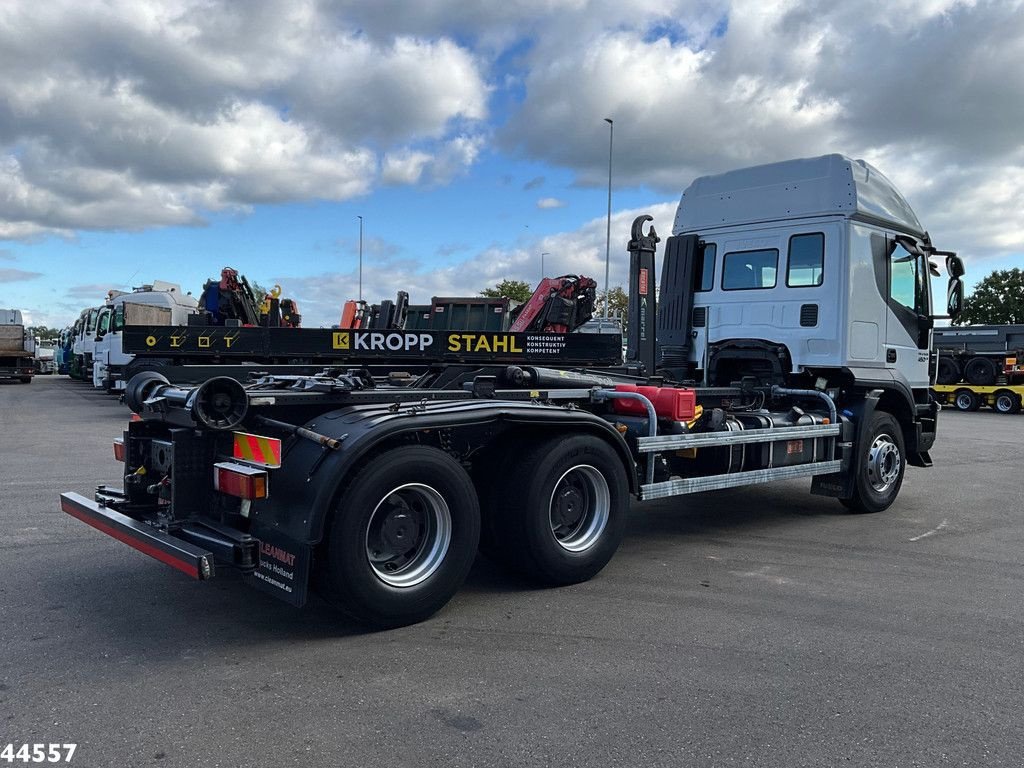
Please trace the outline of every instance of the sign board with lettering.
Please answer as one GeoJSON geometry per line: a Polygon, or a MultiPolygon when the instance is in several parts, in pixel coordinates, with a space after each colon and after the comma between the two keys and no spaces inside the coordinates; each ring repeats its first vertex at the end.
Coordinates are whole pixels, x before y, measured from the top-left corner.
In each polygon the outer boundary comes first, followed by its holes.
{"type": "Polygon", "coordinates": [[[125,328],[123,344],[126,352],[149,357],[168,357],[208,362],[209,358],[237,359],[290,360],[304,359],[336,363],[371,362],[395,358],[428,362],[491,362],[598,365],[621,363],[621,335],[616,333],[600,334],[557,334],[474,331],[390,331],[232,327],[153,326],[125,328]]]}
{"type": "Polygon", "coordinates": [[[246,575],[245,579],[253,586],[300,608],[305,604],[307,598],[311,555],[309,546],[296,543],[284,537],[277,536],[272,532],[261,532],[257,550],[258,554],[258,565],[252,573],[246,575]]]}

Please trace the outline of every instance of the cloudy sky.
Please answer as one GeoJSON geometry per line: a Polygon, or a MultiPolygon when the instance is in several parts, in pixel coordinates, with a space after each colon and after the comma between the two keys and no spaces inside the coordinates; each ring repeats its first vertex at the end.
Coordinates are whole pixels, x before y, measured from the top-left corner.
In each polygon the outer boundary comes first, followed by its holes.
{"type": "Polygon", "coordinates": [[[364,219],[364,297],[376,301],[405,288],[417,303],[436,295],[472,295],[504,278],[537,281],[543,251],[548,274],[572,272],[603,276],[609,137],[607,118],[614,118],[612,284],[625,282],[628,225],[636,213],[651,212],[667,233],[679,194],[694,176],[757,163],[836,152],[869,159],[901,187],[937,244],[965,255],[971,279],[1024,261],[1024,14],[1021,3],[938,0],[681,0],[250,0],[244,3],[215,0],[5,0],[0,5],[0,278],[5,294],[0,304],[28,309],[35,322],[61,326],[112,289],[165,279],[196,292],[226,264],[297,299],[308,325],[336,323],[342,302],[357,293],[359,215],[364,219]]]}

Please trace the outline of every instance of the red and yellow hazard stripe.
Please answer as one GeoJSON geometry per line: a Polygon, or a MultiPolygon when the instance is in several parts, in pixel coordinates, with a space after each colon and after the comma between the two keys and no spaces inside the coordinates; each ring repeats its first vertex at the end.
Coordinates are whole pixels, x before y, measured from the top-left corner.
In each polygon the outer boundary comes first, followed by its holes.
{"type": "Polygon", "coordinates": [[[233,454],[234,458],[262,465],[269,468],[276,468],[281,466],[281,458],[282,440],[274,438],[270,438],[243,432],[234,432],[233,454]]]}

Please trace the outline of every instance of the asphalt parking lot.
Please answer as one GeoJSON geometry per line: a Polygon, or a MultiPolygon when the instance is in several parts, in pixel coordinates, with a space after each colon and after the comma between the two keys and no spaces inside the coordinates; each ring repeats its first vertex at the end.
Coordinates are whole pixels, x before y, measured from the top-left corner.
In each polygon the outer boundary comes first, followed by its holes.
{"type": "Polygon", "coordinates": [[[634,506],[630,534],[609,567],[588,584],[556,590],[532,590],[480,559],[462,591],[446,609],[424,624],[385,633],[366,633],[340,620],[319,602],[299,612],[228,577],[199,584],[59,512],[58,492],[120,481],[111,446],[128,414],[114,399],[64,377],[39,377],[30,385],[0,384],[0,743],[77,742],[72,765],[85,766],[529,766],[1021,766],[1024,756],[1021,704],[1024,699],[1024,494],[1021,474],[1024,416],[945,412],[931,470],[910,469],[897,505],[878,516],[850,516],[833,500],[810,496],[806,480],[634,506]]]}

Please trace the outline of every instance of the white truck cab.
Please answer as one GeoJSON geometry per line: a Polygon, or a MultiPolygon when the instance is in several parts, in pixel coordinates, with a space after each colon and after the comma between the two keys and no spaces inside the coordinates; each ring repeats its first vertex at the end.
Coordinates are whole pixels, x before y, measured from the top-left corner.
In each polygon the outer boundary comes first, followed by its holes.
{"type": "Polygon", "coordinates": [[[101,306],[84,309],[74,327],[74,342],[72,348],[72,356],[69,373],[73,378],[88,380],[92,366],[92,360],[95,341],[95,333],[101,306]]]}
{"type": "Polygon", "coordinates": [[[189,315],[196,314],[198,301],[189,294],[183,293],[179,285],[161,280],[136,288],[131,292],[111,291],[105,306],[100,309],[97,321],[96,339],[92,357],[91,377],[94,386],[112,391],[122,390],[125,386],[122,376],[123,369],[135,356],[123,352],[122,331],[126,325],[185,325],[189,315]]]}
{"type": "Polygon", "coordinates": [[[926,452],[933,441],[937,408],[928,391],[936,370],[930,335],[934,320],[929,276],[938,272],[928,256],[946,256],[953,312],[962,300],[962,264],[955,254],[937,250],[904,197],[887,178],[867,162],[834,154],[752,167],[694,180],[681,197],[669,246],[688,249],[686,273],[663,277],[658,331],[662,349],[661,367],[707,386],[729,386],[746,379],[762,385],[814,387],[843,393],[847,401],[869,393],[901,422],[910,454],[926,452]]]}

